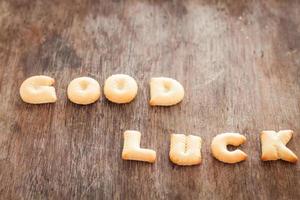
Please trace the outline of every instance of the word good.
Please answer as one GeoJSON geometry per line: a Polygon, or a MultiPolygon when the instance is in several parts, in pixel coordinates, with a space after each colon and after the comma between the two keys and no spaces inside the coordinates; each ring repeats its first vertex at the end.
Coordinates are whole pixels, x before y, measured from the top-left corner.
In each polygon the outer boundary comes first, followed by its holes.
{"type": "MultiPolygon", "coordinates": [[[[54,79],[47,76],[40,75],[38,76],[33,76],[25,80],[20,87],[20,96],[24,102],[33,104],[54,103],[57,99],[55,89],[52,85],[54,84],[54,79]]],[[[172,106],[182,101],[184,94],[184,88],[179,82],[173,79],[165,77],[159,77],[155,78],[152,78],[150,82],[150,105],[155,106],[172,106]]],[[[104,96],[110,101],[118,104],[129,103],[137,96],[138,86],[134,78],[124,74],[115,74],[106,79],[104,86],[104,96]]],[[[101,90],[99,83],[95,79],[88,77],[79,77],[70,82],[67,89],[67,95],[69,100],[75,104],[86,105],[96,102],[100,98],[101,90]]]]}
{"type": "MultiPolygon", "coordinates": [[[[192,135],[175,134],[171,134],[171,140],[169,156],[170,160],[175,164],[184,166],[193,165],[201,164],[201,145],[202,141],[200,137],[192,135]]],[[[272,131],[262,131],[261,135],[262,151],[262,155],[261,159],[264,161],[276,160],[281,159],[293,163],[297,162],[298,158],[291,150],[286,147],[286,145],[291,138],[293,133],[293,130],[283,130],[278,132],[272,131]]],[[[240,150],[228,151],[227,146],[228,145],[238,146],[242,144],[246,141],[246,137],[238,133],[223,133],[214,137],[211,144],[212,155],[218,160],[227,163],[231,164],[243,161],[247,159],[247,154],[240,150]]],[[[137,131],[128,130],[124,132],[124,144],[122,154],[122,159],[127,160],[143,161],[151,163],[154,163],[156,158],[156,153],[154,150],[142,148],[140,147],[141,133],[137,131]]]]}

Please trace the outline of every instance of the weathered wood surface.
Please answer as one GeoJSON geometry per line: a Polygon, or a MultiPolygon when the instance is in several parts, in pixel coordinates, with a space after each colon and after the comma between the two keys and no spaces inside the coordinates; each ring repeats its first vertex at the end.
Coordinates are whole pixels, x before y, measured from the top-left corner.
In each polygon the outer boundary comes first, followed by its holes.
{"type": "Polygon", "coordinates": [[[295,131],[295,135],[288,145],[300,157],[300,0],[238,1],[158,1],[96,1],[66,0],[62,1],[24,0],[1,0],[0,8],[0,199],[300,199],[299,166],[280,161],[272,162],[260,162],[260,148],[259,131],[266,129],[291,129],[295,131]],[[66,87],[73,78],[85,75],[93,77],[103,85],[105,78],[114,73],[125,73],[135,77],[139,85],[139,92],[135,101],[127,105],[112,104],[104,98],[91,106],[78,106],[69,102],[66,97],[66,87]],[[203,162],[199,167],[177,167],[168,160],[169,136],[172,132],[199,135],[204,140],[202,152],[203,162]],[[217,161],[210,156],[210,143],[214,135],[229,131],[239,132],[247,136],[247,143],[240,147],[250,156],[247,161],[239,164],[227,165],[217,161]],[[23,103],[18,94],[19,86],[25,78],[37,74],[50,75],[56,79],[56,87],[59,100],[52,105],[31,105],[23,103]],[[148,106],[149,94],[148,80],[154,76],[168,76],[179,80],[186,88],[186,97],[180,105],[166,108],[148,106]],[[136,129],[142,132],[142,146],[156,149],[158,156],[157,162],[153,164],[121,160],[122,134],[126,129],[136,129]]]}

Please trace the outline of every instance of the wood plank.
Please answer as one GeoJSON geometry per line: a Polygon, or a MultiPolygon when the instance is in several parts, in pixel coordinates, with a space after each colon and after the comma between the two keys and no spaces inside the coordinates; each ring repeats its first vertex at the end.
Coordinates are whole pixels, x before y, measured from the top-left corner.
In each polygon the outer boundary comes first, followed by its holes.
{"type": "Polygon", "coordinates": [[[146,1],[84,1],[2,0],[0,7],[0,199],[254,199],[300,199],[299,184],[299,164],[290,164],[282,161],[270,162],[260,162],[260,147],[259,132],[266,129],[293,129],[295,134],[288,147],[300,156],[300,4],[297,0],[279,1],[275,0],[259,1],[214,1],[204,0],[172,1],[164,0],[146,1]],[[126,105],[118,105],[108,102],[103,96],[98,103],[87,106],[74,105],[67,100],[66,87],[72,79],[83,75],[94,77],[102,86],[106,78],[114,73],[124,73],[133,76],[138,81],[139,93],[134,102],[126,105]],[[204,140],[202,150],[203,162],[200,166],[180,167],[172,164],[168,157],[170,133],[198,134],[204,140]],[[230,131],[239,132],[247,136],[247,142],[240,147],[250,156],[247,161],[233,165],[224,164],[214,159],[210,154],[210,142],[216,134],[230,131]],[[19,86],[25,78],[37,74],[45,74],[55,78],[58,101],[50,105],[30,105],[22,102],[18,94],[19,86]],[[185,100],[178,105],[166,108],[149,106],[149,79],[155,76],[166,76],[175,78],[184,85],[186,92],[185,100]],[[142,146],[155,149],[158,156],[157,162],[153,164],[121,160],[121,154],[123,141],[122,134],[127,128],[142,131],[142,146]]]}

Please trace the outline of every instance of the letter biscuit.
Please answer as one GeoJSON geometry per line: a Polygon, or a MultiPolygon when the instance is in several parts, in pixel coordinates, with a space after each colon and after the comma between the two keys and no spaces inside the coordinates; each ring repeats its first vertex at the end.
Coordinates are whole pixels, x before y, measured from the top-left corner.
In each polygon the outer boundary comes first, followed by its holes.
{"type": "Polygon", "coordinates": [[[96,80],[89,77],[80,77],[72,80],[69,84],[67,90],[67,94],[70,101],[77,104],[85,105],[93,103],[99,99],[100,95],[100,86],[98,82],[96,80]]]}
{"type": "Polygon", "coordinates": [[[107,99],[111,101],[112,102],[120,104],[123,103],[128,103],[132,101],[135,97],[137,94],[138,87],[136,81],[131,77],[127,75],[123,74],[115,74],[117,75],[113,75],[106,79],[104,87],[104,93],[107,99]]]}
{"type": "Polygon", "coordinates": [[[55,89],[52,85],[55,83],[54,79],[48,76],[40,75],[38,76],[33,76],[28,78],[21,84],[19,92],[21,97],[23,101],[27,103],[34,104],[52,103],[56,101],[57,99],[55,89]]]}
{"type": "Polygon", "coordinates": [[[263,161],[276,160],[281,159],[290,162],[294,163],[297,162],[298,158],[290,149],[286,147],[286,145],[290,140],[292,138],[293,132],[292,130],[282,130],[278,132],[272,131],[262,131],[261,136],[262,154],[261,158],[263,161]]]}
{"type": "Polygon", "coordinates": [[[246,137],[238,133],[223,133],[214,137],[211,144],[211,148],[213,156],[220,161],[224,162],[225,163],[236,163],[244,160],[247,158],[247,154],[246,154],[242,151],[238,149],[233,151],[228,151],[227,146],[228,145],[238,146],[242,144],[246,141],[246,137]]]}
{"type": "Polygon", "coordinates": [[[174,105],[178,103],[183,100],[184,94],[184,89],[182,85],[177,81],[171,78],[162,77],[159,77],[155,78],[151,78],[150,85],[150,97],[151,95],[150,101],[150,105],[155,106],[169,106],[174,105]]]}
{"type": "Polygon", "coordinates": [[[143,161],[152,163],[155,162],[156,157],[156,153],[154,150],[141,148],[140,147],[141,133],[137,131],[129,130],[128,130],[124,132],[124,145],[122,154],[122,158],[125,160],[128,160],[143,161]]]}
{"type": "Polygon", "coordinates": [[[186,136],[183,134],[172,134],[171,137],[170,151],[169,155],[172,162],[178,165],[196,165],[201,163],[201,143],[202,141],[200,137],[191,135],[186,136]]]}

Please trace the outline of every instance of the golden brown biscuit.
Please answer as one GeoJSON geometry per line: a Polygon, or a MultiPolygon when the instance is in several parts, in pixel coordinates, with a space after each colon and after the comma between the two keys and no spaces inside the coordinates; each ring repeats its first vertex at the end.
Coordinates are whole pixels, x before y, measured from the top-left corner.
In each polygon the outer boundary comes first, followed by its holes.
{"type": "Polygon", "coordinates": [[[297,162],[298,158],[290,149],[286,147],[286,145],[290,140],[292,137],[293,131],[291,130],[282,130],[278,132],[272,131],[262,131],[261,135],[262,155],[261,159],[264,161],[275,160],[281,159],[290,162],[294,163],[297,162]]]}
{"type": "Polygon", "coordinates": [[[183,134],[172,134],[171,137],[170,151],[169,155],[172,162],[178,165],[196,165],[201,163],[201,143],[202,141],[200,137],[191,135],[186,136],[183,134]]]}
{"type": "Polygon", "coordinates": [[[115,74],[106,79],[104,87],[104,93],[107,99],[115,103],[120,103],[118,104],[124,103],[128,103],[132,101],[136,96],[137,95],[138,87],[136,81],[131,77],[127,75],[123,74],[115,74]]]}
{"type": "Polygon", "coordinates": [[[23,101],[27,103],[34,104],[52,103],[56,101],[57,99],[55,89],[52,85],[54,84],[54,79],[48,76],[40,75],[36,76],[33,76],[26,79],[22,84],[19,91],[21,97],[23,101]]]}
{"type": "Polygon", "coordinates": [[[238,133],[223,133],[214,137],[211,144],[211,148],[213,156],[220,161],[224,162],[225,163],[236,163],[244,160],[247,158],[247,154],[246,154],[242,151],[238,149],[233,151],[228,151],[227,146],[228,145],[238,146],[242,144],[246,141],[246,137],[238,133]]]}
{"type": "Polygon", "coordinates": [[[174,105],[178,103],[183,100],[184,94],[184,89],[182,85],[177,81],[171,78],[163,77],[158,77],[156,78],[151,78],[150,85],[150,94],[151,98],[149,103],[153,106],[169,106],[174,105]]]}
{"type": "Polygon", "coordinates": [[[77,104],[85,105],[93,103],[99,99],[100,95],[100,86],[98,82],[94,79],[89,77],[81,77],[73,79],[68,86],[67,93],[69,100],[77,104]]]}
{"type": "Polygon", "coordinates": [[[155,162],[156,157],[156,153],[154,150],[141,148],[140,147],[141,133],[137,131],[132,130],[128,130],[124,132],[124,145],[122,154],[122,158],[125,160],[130,160],[143,161],[152,163],[155,162]]]}

